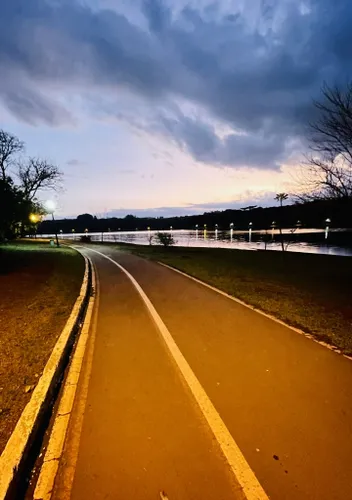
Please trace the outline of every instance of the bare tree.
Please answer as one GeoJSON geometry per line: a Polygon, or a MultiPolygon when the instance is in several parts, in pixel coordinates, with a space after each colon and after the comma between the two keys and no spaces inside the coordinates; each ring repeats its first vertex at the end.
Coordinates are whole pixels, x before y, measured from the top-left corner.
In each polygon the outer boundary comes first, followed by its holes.
{"type": "Polygon", "coordinates": [[[10,165],[14,163],[14,156],[24,150],[24,143],[15,136],[1,129],[0,130],[0,175],[3,180],[7,179],[6,178],[7,171],[10,165]]]}
{"type": "Polygon", "coordinates": [[[304,194],[300,197],[306,200],[321,199],[352,199],[352,194],[352,81],[342,90],[337,86],[330,87],[325,83],[322,88],[323,100],[313,102],[318,113],[318,118],[310,126],[311,136],[309,137],[312,154],[306,157],[306,161],[303,165],[300,180],[308,194],[304,194]]]}
{"type": "Polygon", "coordinates": [[[289,196],[287,193],[279,193],[275,196],[275,200],[279,202],[281,207],[283,206],[283,201],[287,200],[289,196]]]}
{"type": "Polygon", "coordinates": [[[20,181],[20,185],[26,199],[32,201],[35,197],[38,191],[44,189],[48,189],[57,190],[60,186],[62,174],[58,167],[46,161],[39,158],[29,158],[26,163],[20,163],[18,167],[18,177],[20,181]]]}

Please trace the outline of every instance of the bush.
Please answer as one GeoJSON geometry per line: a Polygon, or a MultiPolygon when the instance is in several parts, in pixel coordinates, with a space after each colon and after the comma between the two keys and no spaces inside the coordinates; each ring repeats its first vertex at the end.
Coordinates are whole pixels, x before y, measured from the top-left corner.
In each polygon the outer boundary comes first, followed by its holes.
{"type": "Polygon", "coordinates": [[[85,243],[91,242],[91,236],[89,235],[83,235],[81,236],[80,237],[80,241],[83,242],[87,242],[85,243]]]}
{"type": "Polygon", "coordinates": [[[176,243],[175,242],[172,235],[169,233],[162,232],[158,232],[156,235],[156,239],[158,243],[159,244],[165,246],[163,247],[168,247],[173,245],[176,243]]]}

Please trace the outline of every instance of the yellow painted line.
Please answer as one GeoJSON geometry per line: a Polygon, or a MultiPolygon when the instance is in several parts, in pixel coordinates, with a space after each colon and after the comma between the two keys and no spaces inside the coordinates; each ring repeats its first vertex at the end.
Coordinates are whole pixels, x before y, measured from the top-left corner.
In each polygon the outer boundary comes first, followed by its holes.
{"type": "Polygon", "coordinates": [[[157,263],[162,266],[183,276],[215,292],[257,313],[285,327],[302,335],[311,340],[348,359],[352,361],[352,357],[349,356],[342,353],[340,349],[333,345],[327,343],[316,338],[312,335],[304,331],[286,323],[278,318],[255,307],[213,286],[178,269],[159,261],[157,263]]]}
{"type": "MultiPolygon", "coordinates": [[[[52,493],[60,459],[62,455],[67,431],[73,406],[82,365],[89,334],[91,319],[95,301],[95,293],[90,298],[83,326],[79,338],[70,366],[63,390],[58,409],[50,436],[48,444],[34,493],[33,500],[50,500],[52,493]]],[[[95,292],[96,282],[94,268],[92,264],[92,287],[95,292]]]]}
{"type": "Polygon", "coordinates": [[[134,277],[121,265],[110,257],[98,251],[88,247],[87,249],[100,255],[114,264],[128,277],[140,295],[159,331],[172,357],[176,363],[204,416],[228,463],[235,478],[240,485],[243,493],[247,500],[267,500],[268,497],[256,477],[220,416],[200,383],[159,315],[150,300],[134,277]]]}
{"type": "Polygon", "coordinates": [[[70,316],[57,341],[30,400],[23,411],[12,433],[0,458],[0,500],[4,500],[7,496],[9,490],[19,468],[24,461],[30,445],[40,421],[42,413],[48,405],[48,398],[58,376],[61,363],[65,352],[71,338],[72,332],[84,302],[88,288],[88,279],[89,271],[87,258],[85,258],[85,273],[79,295],[74,305],[70,316]]]}
{"type": "Polygon", "coordinates": [[[59,483],[55,491],[55,499],[60,500],[69,500],[71,496],[72,485],[74,480],[76,466],[78,458],[79,448],[88,393],[89,382],[92,370],[93,358],[99,307],[100,293],[100,285],[97,270],[95,270],[96,285],[95,304],[91,325],[90,334],[84,365],[81,374],[79,384],[79,395],[75,403],[66,437],[65,447],[63,452],[64,458],[64,462],[60,469],[59,483]]]}

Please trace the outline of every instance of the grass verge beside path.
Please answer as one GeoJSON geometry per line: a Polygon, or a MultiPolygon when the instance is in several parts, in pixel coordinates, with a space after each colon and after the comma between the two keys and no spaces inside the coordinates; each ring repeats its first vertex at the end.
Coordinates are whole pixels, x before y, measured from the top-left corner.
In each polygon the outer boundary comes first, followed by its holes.
{"type": "Polygon", "coordinates": [[[224,291],[324,341],[333,344],[347,354],[352,354],[352,257],[345,257],[307,254],[290,252],[262,251],[251,251],[220,249],[186,248],[175,247],[164,249],[160,247],[123,245],[119,247],[136,254],[168,264],[224,291]]]}
{"type": "Polygon", "coordinates": [[[29,399],[55,344],[57,339],[69,316],[80,289],[84,271],[84,259],[73,249],[50,247],[48,243],[18,242],[0,246],[0,454],[12,432],[21,413],[29,399]]]}

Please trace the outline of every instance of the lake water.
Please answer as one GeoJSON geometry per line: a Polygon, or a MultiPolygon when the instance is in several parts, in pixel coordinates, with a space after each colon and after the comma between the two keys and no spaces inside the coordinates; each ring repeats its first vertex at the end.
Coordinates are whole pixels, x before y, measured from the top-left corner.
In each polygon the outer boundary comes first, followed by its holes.
{"type": "MultiPolygon", "coordinates": [[[[176,246],[191,247],[205,247],[249,250],[264,250],[266,245],[267,250],[282,251],[279,230],[257,231],[250,231],[220,230],[210,231],[198,230],[168,230],[173,236],[176,246]]],[[[293,232],[289,230],[283,230],[284,245],[287,251],[322,254],[346,256],[352,256],[352,230],[336,229],[330,230],[327,235],[324,229],[298,229],[293,232]]],[[[127,231],[88,233],[92,241],[121,242],[139,245],[148,245],[152,236],[152,244],[156,244],[155,231],[135,231],[127,231]]],[[[59,238],[77,240],[86,233],[59,234],[59,238]]],[[[46,238],[54,235],[41,235],[46,238]]]]}

